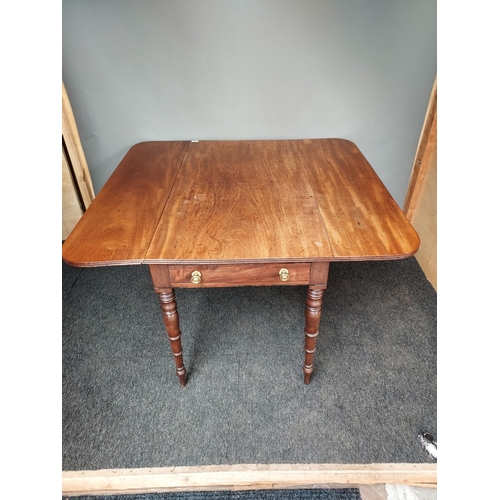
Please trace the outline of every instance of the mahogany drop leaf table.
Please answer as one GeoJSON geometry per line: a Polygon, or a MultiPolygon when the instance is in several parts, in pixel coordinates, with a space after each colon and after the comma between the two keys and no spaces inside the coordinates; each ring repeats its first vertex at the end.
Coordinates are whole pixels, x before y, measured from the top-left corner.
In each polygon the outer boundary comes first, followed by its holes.
{"type": "Polygon", "coordinates": [[[63,245],[63,259],[67,264],[80,267],[127,265],[148,265],[155,291],[159,297],[167,334],[175,360],[176,372],[182,386],[186,385],[186,371],[183,360],[175,288],[291,285],[306,285],[304,383],[309,384],[313,368],[313,358],[319,327],[323,294],[326,289],[330,262],[398,259],[412,256],[419,247],[419,237],[355,143],[341,139],[308,139],[304,140],[197,141],[160,141],[139,143],[130,149],[92,203],[63,245]]]}

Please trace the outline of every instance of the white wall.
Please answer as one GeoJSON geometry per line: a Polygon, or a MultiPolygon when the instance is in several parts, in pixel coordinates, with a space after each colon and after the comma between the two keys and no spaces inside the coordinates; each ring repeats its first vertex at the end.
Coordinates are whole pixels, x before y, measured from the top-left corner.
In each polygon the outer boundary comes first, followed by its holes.
{"type": "Polygon", "coordinates": [[[137,142],[149,140],[316,138],[339,137],[354,141],[368,159],[398,203],[402,207],[421,129],[436,70],[436,0],[62,0],[62,74],[77,122],[96,192],[100,189],[129,148],[137,142]]]}

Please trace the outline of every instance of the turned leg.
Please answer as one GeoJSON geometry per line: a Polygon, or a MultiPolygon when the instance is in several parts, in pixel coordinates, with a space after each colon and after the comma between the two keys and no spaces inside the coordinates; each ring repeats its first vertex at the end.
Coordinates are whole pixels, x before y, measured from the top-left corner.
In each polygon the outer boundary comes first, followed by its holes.
{"type": "Polygon", "coordinates": [[[312,372],[313,372],[313,358],[315,350],[316,342],[319,331],[319,324],[321,316],[322,296],[323,298],[324,288],[316,288],[310,285],[307,295],[305,317],[305,359],[303,367],[304,377],[304,384],[309,384],[312,372]]]}
{"type": "Polygon", "coordinates": [[[177,310],[177,306],[173,289],[167,289],[162,291],[157,292],[161,302],[161,308],[163,313],[163,317],[168,337],[174,357],[176,366],[176,372],[182,387],[186,385],[186,370],[183,362],[181,340],[181,332],[179,326],[179,316],[177,310]]]}

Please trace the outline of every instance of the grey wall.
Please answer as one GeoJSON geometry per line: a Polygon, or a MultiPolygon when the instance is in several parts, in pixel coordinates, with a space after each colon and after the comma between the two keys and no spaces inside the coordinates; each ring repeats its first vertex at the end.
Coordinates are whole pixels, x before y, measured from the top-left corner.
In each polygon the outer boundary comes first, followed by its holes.
{"type": "Polygon", "coordinates": [[[373,166],[399,205],[403,205],[412,165],[436,70],[436,0],[78,0],[62,0],[62,74],[74,112],[96,192],[100,189],[129,148],[137,142],[149,140],[318,138],[341,137],[355,142],[373,166]]]}

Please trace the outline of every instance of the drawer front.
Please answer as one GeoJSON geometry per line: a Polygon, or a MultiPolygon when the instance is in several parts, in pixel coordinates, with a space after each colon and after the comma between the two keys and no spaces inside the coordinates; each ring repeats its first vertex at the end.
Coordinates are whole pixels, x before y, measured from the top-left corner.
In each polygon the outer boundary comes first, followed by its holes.
{"type": "Polygon", "coordinates": [[[309,284],[311,264],[306,263],[279,264],[205,265],[168,265],[172,287],[185,287],[189,288],[204,287],[254,286],[276,285],[302,285],[309,284]]]}

